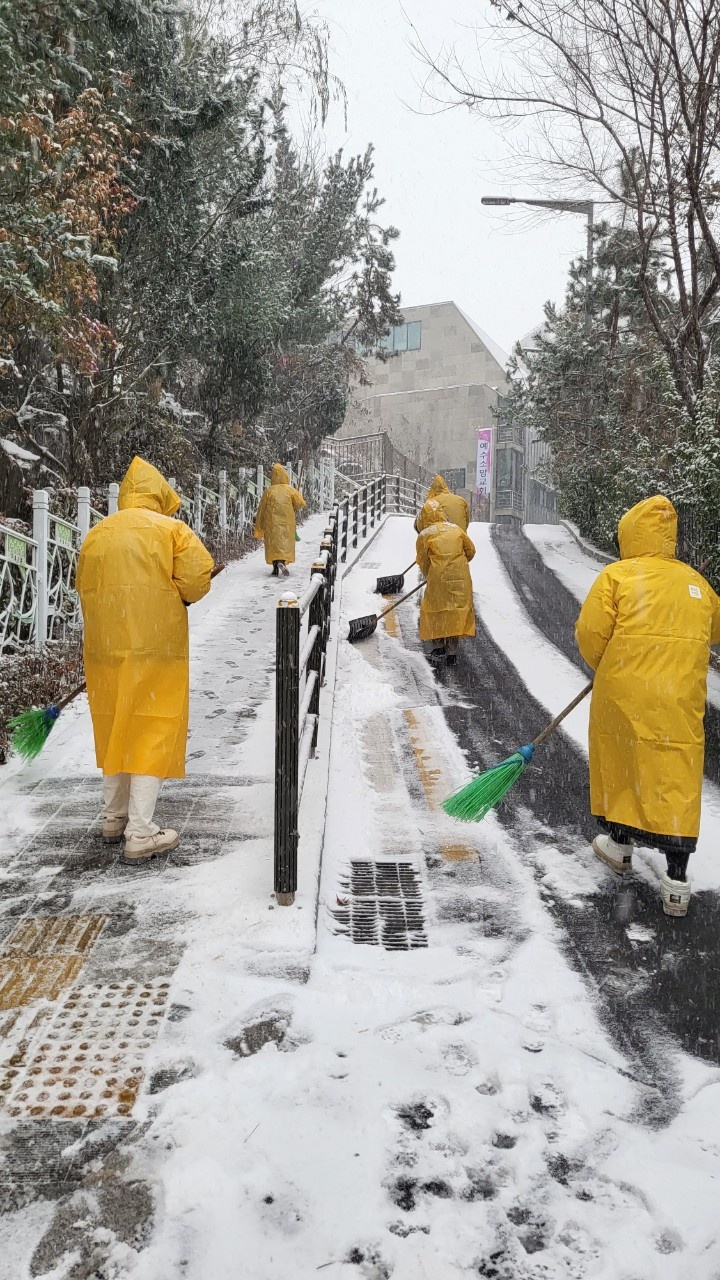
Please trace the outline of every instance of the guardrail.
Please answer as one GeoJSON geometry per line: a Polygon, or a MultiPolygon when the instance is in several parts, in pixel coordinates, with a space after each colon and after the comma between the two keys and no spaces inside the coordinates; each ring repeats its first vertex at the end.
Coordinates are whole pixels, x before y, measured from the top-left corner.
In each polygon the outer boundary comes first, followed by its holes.
{"type": "MultiPolygon", "coordinates": [[[[56,515],[51,508],[52,494],[45,490],[34,490],[32,534],[0,523],[0,657],[33,649],[39,652],[48,641],[65,640],[82,629],[79,602],[74,586],[77,561],[84,537],[100,521],[118,510],[118,483],[107,485],[107,514],[91,506],[91,489],[82,485],[75,492],[77,516],[56,515]]],[[[226,471],[219,471],[216,480],[196,474],[191,495],[180,491],[181,507],[179,514],[200,536],[212,541],[216,552],[225,553],[229,539],[251,536],[260,499],[269,483],[261,467],[240,469],[235,482],[231,482],[226,471]]],[[[322,510],[333,506],[335,473],[333,460],[312,460],[302,477],[288,464],[290,483],[305,489],[310,510],[322,510]]],[[[171,487],[176,487],[175,478],[170,478],[171,487]]]]}
{"type": "Polygon", "coordinates": [[[338,564],[345,563],[349,547],[357,548],[385,515],[417,512],[423,494],[419,482],[402,477],[382,475],[335,503],[322,539],[319,555],[312,566],[309,586],[300,599],[292,592],[285,593],[278,602],[276,625],[276,706],[274,828],[274,889],[279,906],[293,905],[297,888],[300,803],[309,763],[316,752],[320,713],[320,692],[324,683],[327,651],[338,564]]]}
{"type": "Polygon", "coordinates": [[[308,764],[315,753],[319,730],[320,692],[324,680],[337,566],[338,524],[336,508],[322,541],[319,555],[312,566],[309,586],[300,599],[291,592],[285,593],[278,603],[276,630],[276,708],[274,851],[274,887],[278,903],[284,906],[293,904],[297,887],[298,815],[308,764]]]}
{"type": "MultiPolygon", "coordinates": [[[[0,524],[0,656],[32,649],[39,652],[47,641],[66,639],[81,626],[79,603],[75,587],[75,571],[82,541],[91,527],[105,516],[92,507],[90,488],[83,486],[76,491],[77,515],[75,520],[55,514],[50,507],[51,495],[47,490],[33,491],[32,536],[5,524],[0,524]]],[[[118,484],[108,485],[108,515],[117,510],[118,484]]]]}

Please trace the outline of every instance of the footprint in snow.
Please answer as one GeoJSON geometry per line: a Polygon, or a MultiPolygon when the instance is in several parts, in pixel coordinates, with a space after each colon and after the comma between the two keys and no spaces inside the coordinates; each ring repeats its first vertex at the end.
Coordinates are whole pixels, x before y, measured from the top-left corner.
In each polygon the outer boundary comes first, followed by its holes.
{"type": "Polygon", "coordinates": [[[469,1046],[458,1043],[446,1045],[442,1050],[441,1054],[445,1068],[451,1074],[457,1076],[463,1076],[469,1073],[477,1064],[477,1057],[474,1052],[469,1046]]]}
{"type": "Polygon", "coordinates": [[[566,1109],[565,1103],[557,1088],[550,1081],[545,1081],[530,1095],[530,1106],[535,1113],[541,1116],[556,1119],[560,1113],[566,1109]]]}
{"type": "Polygon", "coordinates": [[[393,1272],[393,1266],[383,1260],[378,1248],[374,1246],[363,1245],[353,1247],[343,1260],[345,1264],[354,1265],[360,1268],[360,1273],[365,1280],[389,1280],[393,1272]]]}

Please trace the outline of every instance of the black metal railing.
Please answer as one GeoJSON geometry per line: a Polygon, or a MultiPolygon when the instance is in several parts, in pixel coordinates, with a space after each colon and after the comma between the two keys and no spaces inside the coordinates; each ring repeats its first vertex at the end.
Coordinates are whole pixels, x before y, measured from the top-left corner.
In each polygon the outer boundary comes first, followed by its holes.
{"type": "Polygon", "coordinates": [[[388,475],[398,475],[428,486],[432,481],[434,473],[409,458],[394,446],[386,432],[380,432],[341,439],[334,436],[324,442],[323,451],[333,457],[337,470],[350,479],[361,482],[372,477],[382,477],[388,475]]]}
{"type": "Polygon", "coordinates": [[[356,548],[387,514],[411,514],[417,511],[424,494],[419,482],[399,476],[380,476],[335,504],[329,518],[317,557],[312,566],[309,585],[300,599],[289,591],[278,602],[276,625],[276,705],[274,832],[274,889],[279,905],[292,905],[297,891],[299,812],[308,766],[316,751],[321,710],[320,693],[325,680],[326,664],[338,564],[346,561],[349,547],[356,548]]]}

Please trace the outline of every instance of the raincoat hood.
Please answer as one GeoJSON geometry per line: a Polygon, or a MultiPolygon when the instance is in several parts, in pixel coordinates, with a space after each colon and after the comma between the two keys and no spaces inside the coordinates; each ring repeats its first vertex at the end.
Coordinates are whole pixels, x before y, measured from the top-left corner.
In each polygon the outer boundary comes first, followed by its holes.
{"type": "Polygon", "coordinates": [[[450,493],[446,482],[442,475],[437,474],[434,479],[429,489],[428,494],[429,499],[441,493],[450,493]]]}
{"type": "Polygon", "coordinates": [[[174,515],[181,507],[181,499],[155,467],[136,455],[130,464],[120,487],[118,501],[119,510],[138,508],[155,511],[168,516],[174,515]]]}
{"type": "Polygon", "coordinates": [[[421,515],[424,528],[429,524],[440,524],[448,522],[448,518],[440,503],[431,498],[425,502],[421,515]]]}
{"type": "Polygon", "coordinates": [[[283,484],[287,485],[290,483],[287,471],[281,464],[277,463],[273,465],[271,473],[271,485],[278,485],[283,484]]]}
{"type": "Polygon", "coordinates": [[[675,557],[677,534],[677,514],[673,505],[668,499],[660,495],[656,495],[637,504],[624,515],[618,524],[618,537],[621,559],[627,559],[639,556],[650,555],[671,559],[675,557]]]}

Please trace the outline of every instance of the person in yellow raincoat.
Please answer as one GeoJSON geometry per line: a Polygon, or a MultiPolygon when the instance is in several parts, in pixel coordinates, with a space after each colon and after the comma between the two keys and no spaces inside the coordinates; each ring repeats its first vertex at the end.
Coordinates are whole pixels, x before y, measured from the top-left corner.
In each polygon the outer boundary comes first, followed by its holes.
{"type": "Polygon", "coordinates": [[[83,542],[77,569],[77,582],[84,622],[84,666],[98,765],[103,771],[104,808],[102,834],[106,843],[125,839],[124,855],[130,861],[142,860],[176,847],[180,840],[175,830],[161,830],[152,819],[162,779],[184,777],[189,701],[188,605],[202,598],[209,590],[213,559],[187,524],[170,518],[180,508],[180,499],[154,466],[135,456],[119,489],[118,512],[94,526],[83,542]]]}
{"type": "Polygon", "coordinates": [[[415,523],[416,532],[421,533],[430,517],[425,513],[427,503],[432,500],[437,501],[444,512],[448,520],[467,532],[470,520],[470,513],[468,505],[464,498],[451,492],[443,476],[439,474],[434,478],[427,495],[426,502],[418,516],[415,523]]]}
{"type": "Polygon", "coordinates": [[[295,511],[305,507],[305,501],[299,491],[290,485],[287,470],[280,464],[274,464],[271,474],[271,485],[263,494],[257,511],[254,530],[255,538],[264,538],[265,562],[273,565],[272,576],[288,575],[287,565],[295,561],[296,522],[295,511]]]}
{"type": "Polygon", "coordinates": [[[465,532],[449,520],[437,500],[428,500],[421,511],[423,528],[416,542],[416,561],[427,582],[420,607],[420,637],[422,641],[443,640],[443,645],[432,649],[431,661],[456,663],[459,638],[475,636],[475,619],[469,561],[475,556],[475,547],[465,532]]]}
{"type": "Polygon", "coordinates": [[[675,558],[677,515],[671,501],[659,494],[635,505],[619,522],[618,535],[621,559],[600,572],[581,610],[575,630],[580,653],[595,673],[590,715],[589,763],[592,812],[604,830],[592,844],[597,857],[621,875],[630,870],[634,842],[659,849],[667,856],[667,869],[660,886],[665,913],[684,916],[691,895],[686,868],[699,832],[704,755],[704,718],[709,645],[720,641],[720,599],[700,574],[675,558]]]}

